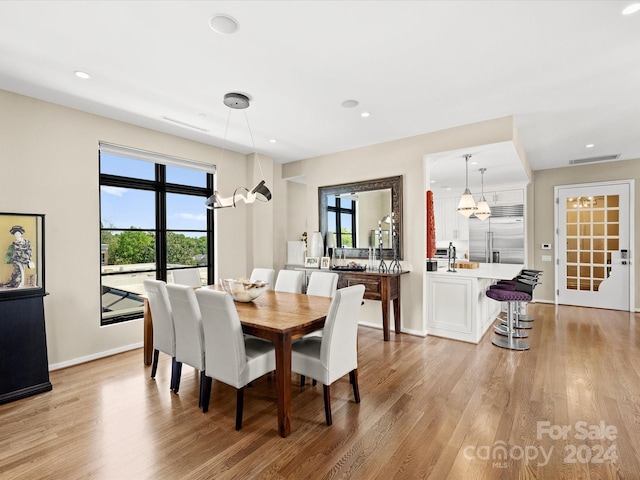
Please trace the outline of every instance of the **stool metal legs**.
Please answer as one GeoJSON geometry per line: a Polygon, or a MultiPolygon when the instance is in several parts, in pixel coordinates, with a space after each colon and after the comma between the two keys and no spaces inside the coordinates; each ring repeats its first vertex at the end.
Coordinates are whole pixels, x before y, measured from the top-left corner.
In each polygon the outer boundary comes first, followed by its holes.
{"type": "MultiPolygon", "coordinates": [[[[514,327],[516,331],[524,329],[532,329],[531,321],[533,321],[533,317],[527,317],[532,319],[528,321],[523,320],[524,315],[521,312],[526,311],[524,307],[525,302],[517,302],[517,306],[514,309],[515,319],[514,323],[514,327]]],[[[502,326],[508,326],[508,320],[505,318],[501,318],[500,321],[502,326]]],[[[529,335],[525,335],[523,336],[519,336],[519,338],[525,338],[529,335]]],[[[502,334],[500,331],[496,330],[496,333],[502,334]]],[[[496,329],[501,326],[500,325],[496,327],[496,329]]],[[[517,337],[519,335],[513,335],[517,337]]],[[[504,330],[506,333],[506,328],[504,330]]]]}
{"type": "MultiPolygon", "coordinates": [[[[527,350],[531,347],[528,343],[516,337],[514,334],[516,332],[515,327],[515,319],[514,302],[509,300],[508,305],[508,313],[507,318],[509,323],[507,327],[507,337],[497,337],[492,340],[493,344],[499,347],[514,350],[527,350]]],[[[518,332],[521,334],[527,334],[524,332],[518,332]]]]}

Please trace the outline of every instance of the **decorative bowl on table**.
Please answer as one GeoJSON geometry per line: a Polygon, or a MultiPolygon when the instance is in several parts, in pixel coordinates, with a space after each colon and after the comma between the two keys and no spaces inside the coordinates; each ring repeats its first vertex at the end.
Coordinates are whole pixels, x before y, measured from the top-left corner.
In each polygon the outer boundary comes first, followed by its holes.
{"type": "Polygon", "coordinates": [[[252,282],[246,278],[239,278],[237,279],[220,279],[220,284],[223,290],[231,295],[235,301],[242,302],[250,302],[262,294],[268,288],[268,283],[260,280],[257,280],[252,282]]]}

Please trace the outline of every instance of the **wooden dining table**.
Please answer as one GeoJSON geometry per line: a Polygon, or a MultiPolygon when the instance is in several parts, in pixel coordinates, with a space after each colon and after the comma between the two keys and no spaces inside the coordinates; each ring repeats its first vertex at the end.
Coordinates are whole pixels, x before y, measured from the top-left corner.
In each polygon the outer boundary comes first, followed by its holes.
{"type": "MultiPolygon", "coordinates": [[[[291,345],[293,340],[323,327],[332,298],[302,294],[279,292],[269,290],[250,302],[235,302],[244,333],[269,340],[275,344],[278,430],[281,437],[287,437],[291,431],[291,345]]],[[[153,330],[151,312],[146,298],[144,308],[144,364],[150,366],[153,352],[153,330]]],[[[220,286],[212,285],[201,288],[220,290],[220,286]]]]}

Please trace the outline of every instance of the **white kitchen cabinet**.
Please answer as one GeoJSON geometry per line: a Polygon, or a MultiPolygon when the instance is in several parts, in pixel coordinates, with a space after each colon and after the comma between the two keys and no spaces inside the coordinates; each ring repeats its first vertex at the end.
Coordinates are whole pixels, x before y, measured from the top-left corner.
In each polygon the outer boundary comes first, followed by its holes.
{"type": "Polygon", "coordinates": [[[498,206],[507,205],[517,205],[524,204],[524,189],[514,189],[512,190],[505,190],[501,191],[485,192],[485,197],[487,201],[490,206],[494,205],[498,206]]]}
{"type": "Polygon", "coordinates": [[[457,206],[459,201],[459,197],[449,197],[447,198],[440,198],[434,199],[434,211],[436,230],[436,241],[468,240],[468,218],[457,212],[457,206]]]}
{"type": "Polygon", "coordinates": [[[501,303],[493,300],[486,296],[486,291],[499,280],[511,279],[520,271],[523,265],[504,264],[481,264],[477,269],[459,269],[455,272],[449,272],[444,269],[425,273],[423,297],[424,315],[428,335],[432,335],[470,342],[475,344],[479,343],[483,336],[491,327],[501,308],[501,303]]]}
{"type": "MultiPolygon", "coordinates": [[[[469,241],[469,219],[457,212],[457,206],[461,196],[456,197],[434,198],[434,210],[436,233],[436,241],[441,242],[446,242],[458,240],[469,241]]],[[[485,191],[484,195],[490,207],[495,206],[502,206],[519,205],[524,204],[524,189],[509,189],[507,190],[485,191]]],[[[473,195],[476,202],[480,202],[480,194],[478,193],[473,195]]]]}

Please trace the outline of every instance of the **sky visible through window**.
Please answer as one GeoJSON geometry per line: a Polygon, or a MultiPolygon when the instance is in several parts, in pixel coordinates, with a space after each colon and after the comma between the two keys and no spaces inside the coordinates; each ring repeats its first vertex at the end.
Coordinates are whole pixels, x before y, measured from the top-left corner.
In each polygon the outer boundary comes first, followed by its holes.
{"type": "MultiPolygon", "coordinates": [[[[107,186],[101,186],[101,207],[103,228],[137,228],[154,230],[155,226],[155,206],[154,193],[149,191],[107,186]]],[[[167,194],[167,228],[174,230],[206,230],[206,209],[203,197],[177,194],[167,194]]],[[[154,164],[150,162],[119,157],[114,155],[101,153],[101,173],[151,180],[154,178],[154,164]]],[[[167,182],[185,185],[199,186],[206,187],[206,172],[179,167],[167,166],[167,182]]],[[[200,236],[203,234],[185,232],[185,236],[200,236]]]]}

